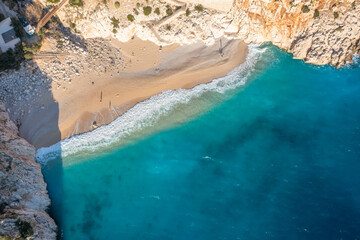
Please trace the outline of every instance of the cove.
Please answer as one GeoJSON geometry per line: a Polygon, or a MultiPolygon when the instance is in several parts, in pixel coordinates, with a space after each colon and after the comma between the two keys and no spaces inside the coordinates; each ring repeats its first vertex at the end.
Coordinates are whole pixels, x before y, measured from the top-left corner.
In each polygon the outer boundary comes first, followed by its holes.
{"type": "Polygon", "coordinates": [[[184,104],[148,128],[152,129],[126,143],[120,143],[109,148],[89,153],[82,152],[50,161],[43,168],[52,202],[51,212],[59,225],[61,237],[67,239],[243,239],[360,239],[360,70],[358,62],[338,70],[329,66],[317,67],[292,59],[290,55],[273,47],[268,47],[261,60],[254,65],[254,71],[245,84],[220,93],[209,91],[184,104]],[[201,109],[194,114],[188,114],[202,102],[201,109]],[[173,121],[181,117],[182,121],[173,121]]]}

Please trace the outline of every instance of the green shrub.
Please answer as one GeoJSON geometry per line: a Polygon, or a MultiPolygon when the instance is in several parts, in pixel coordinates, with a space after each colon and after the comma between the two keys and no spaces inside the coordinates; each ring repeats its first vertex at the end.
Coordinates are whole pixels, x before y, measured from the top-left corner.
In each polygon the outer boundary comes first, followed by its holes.
{"type": "Polygon", "coordinates": [[[83,0],[69,0],[69,5],[73,7],[82,7],[84,4],[83,0]]]}
{"type": "Polygon", "coordinates": [[[187,8],[185,15],[188,16],[190,15],[191,11],[188,9],[187,8]]]}
{"type": "Polygon", "coordinates": [[[7,204],[3,202],[3,203],[0,204],[0,215],[4,213],[5,207],[6,209],[7,204]]]}
{"type": "Polygon", "coordinates": [[[76,29],[76,23],[72,22],[70,23],[70,27],[74,29],[75,27],[76,29]]]}
{"type": "Polygon", "coordinates": [[[26,238],[32,236],[34,234],[33,229],[30,223],[26,221],[21,221],[23,220],[18,219],[16,223],[16,224],[19,229],[21,237],[26,238]]]}
{"type": "Polygon", "coordinates": [[[141,5],[139,4],[141,3],[136,3],[136,7],[139,9],[141,5]]]}
{"type": "Polygon", "coordinates": [[[9,69],[19,69],[20,65],[16,64],[15,59],[15,55],[13,50],[12,49],[8,49],[6,52],[1,54],[0,57],[0,71],[3,71],[9,69]]]}
{"type": "Polygon", "coordinates": [[[61,0],[47,0],[47,2],[53,3],[57,3],[61,0]]]}
{"type": "Polygon", "coordinates": [[[41,40],[42,39],[43,39],[45,35],[46,31],[45,28],[41,28],[37,34],[41,40]]]}
{"type": "Polygon", "coordinates": [[[166,28],[166,30],[170,31],[171,29],[171,25],[167,25],[166,28]]]}
{"type": "Polygon", "coordinates": [[[56,27],[56,25],[60,25],[61,24],[61,20],[56,16],[52,16],[54,17],[51,17],[49,22],[52,23],[50,24],[55,26],[51,26],[48,28],[56,27]]]}
{"type": "Polygon", "coordinates": [[[133,10],[136,15],[139,15],[139,11],[135,8],[133,10]]]}
{"type": "Polygon", "coordinates": [[[156,8],[154,12],[155,14],[160,15],[160,9],[158,8],[156,8]]]}
{"type": "Polygon", "coordinates": [[[343,28],[342,27],[338,27],[334,30],[339,31],[343,31],[343,28]]]}
{"type": "Polygon", "coordinates": [[[117,1],[116,0],[115,4],[114,4],[116,9],[120,8],[120,3],[117,1]]]}
{"type": "Polygon", "coordinates": [[[0,235],[0,240],[14,240],[14,238],[8,235],[2,235],[1,237],[0,235]]]}
{"type": "Polygon", "coordinates": [[[127,14],[127,19],[131,22],[132,22],[136,19],[135,18],[133,15],[129,14],[128,16],[127,14]]]}
{"type": "Polygon", "coordinates": [[[172,9],[170,8],[169,7],[166,11],[167,16],[171,16],[173,13],[172,9]]]}
{"type": "Polygon", "coordinates": [[[13,27],[17,37],[21,38],[25,36],[25,33],[22,25],[20,21],[16,18],[11,18],[11,24],[13,27]]]}
{"type": "Polygon", "coordinates": [[[114,29],[111,31],[115,34],[118,32],[116,31],[118,30],[114,29]]]}
{"type": "Polygon", "coordinates": [[[25,53],[30,52],[38,52],[41,48],[42,45],[40,41],[36,42],[30,45],[28,45],[24,43],[22,44],[23,48],[23,52],[25,53]]]}
{"type": "Polygon", "coordinates": [[[145,6],[147,7],[143,7],[143,11],[145,16],[147,16],[151,14],[152,10],[153,9],[149,6],[145,6]]]}
{"type": "Polygon", "coordinates": [[[314,19],[319,17],[319,13],[318,9],[315,9],[313,17],[314,19]]]}
{"type": "Polygon", "coordinates": [[[203,12],[204,10],[203,6],[200,4],[199,4],[195,6],[195,10],[199,12],[203,12]]]}
{"type": "Polygon", "coordinates": [[[0,22],[4,20],[5,18],[4,14],[0,13],[0,22]]]}
{"type": "Polygon", "coordinates": [[[339,16],[338,12],[334,12],[334,17],[336,20],[339,16]]]}
{"type": "Polygon", "coordinates": [[[30,52],[26,52],[28,53],[24,53],[24,57],[26,60],[30,60],[33,59],[34,54],[30,52]]]}
{"type": "Polygon", "coordinates": [[[22,43],[22,47],[24,56],[24,58],[28,60],[33,58],[34,54],[40,50],[42,45],[40,41],[39,41],[29,45],[22,43]]]}
{"type": "Polygon", "coordinates": [[[308,6],[304,5],[303,5],[301,9],[301,10],[303,13],[307,13],[311,11],[310,10],[308,6]]]}
{"type": "Polygon", "coordinates": [[[352,3],[352,6],[355,10],[356,5],[356,1],[354,0],[352,3]]]}
{"type": "Polygon", "coordinates": [[[108,10],[108,4],[107,0],[102,0],[103,3],[108,10]]]}
{"type": "Polygon", "coordinates": [[[111,23],[113,26],[113,28],[119,28],[119,21],[120,23],[119,19],[118,19],[113,16],[114,17],[109,18],[111,22],[111,23]]]}

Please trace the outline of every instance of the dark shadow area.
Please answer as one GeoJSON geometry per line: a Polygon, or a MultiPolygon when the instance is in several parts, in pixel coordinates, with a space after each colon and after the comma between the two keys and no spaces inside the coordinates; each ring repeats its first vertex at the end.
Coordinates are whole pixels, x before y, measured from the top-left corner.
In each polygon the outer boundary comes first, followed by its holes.
{"type": "MultiPolygon", "coordinates": [[[[58,238],[62,239],[62,212],[63,190],[63,163],[61,155],[61,145],[56,143],[61,140],[61,133],[59,127],[59,105],[52,94],[53,83],[59,79],[54,79],[41,69],[34,59],[40,58],[51,61],[59,61],[58,56],[54,54],[44,56],[40,50],[43,39],[48,38],[54,39],[58,42],[54,52],[62,53],[64,45],[62,41],[64,36],[77,47],[87,50],[84,40],[80,37],[72,34],[71,30],[63,26],[58,17],[53,17],[37,35],[31,36],[27,35],[20,25],[20,37],[22,41],[16,48],[20,51],[18,62],[18,66],[11,66],[8,68],[15,68],[0,72],[0,101],[3,102],[10,117],[16,124],[19,129],[20,136],[24,138],[38,149],[51,146],[51,152],[56,154],[48,163],[46,157],[37,155],[37,161],[42,162],[42,170],[47,187],[51,202],[49,213],[58,226],[58,238]]],[[[8,0],[11,4],[10,8],[17,12],[16,15],[25,17],[34,27],[39,19],[49,9],[44,9],[40,6],[31,2],[19,2],[8,0]]],[[[10,13],[6,17],[10,17],[17,18],[10,11],[6,9],[10,13]]]]}

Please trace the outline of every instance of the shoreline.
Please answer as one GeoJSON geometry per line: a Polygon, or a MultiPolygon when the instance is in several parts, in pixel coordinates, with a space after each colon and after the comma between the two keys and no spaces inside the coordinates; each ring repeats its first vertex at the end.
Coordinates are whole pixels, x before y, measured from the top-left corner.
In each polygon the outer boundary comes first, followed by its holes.
{"type": "Polygon", "coordinates": [[[190,89],[200,84],[210,82],[215,79],[225,76],[236,67],[245,61],[248,49],[246,44],[239,40],[222,40],[224,57],[219,56],[220,39],[212,46],[207,46],[201,43],[184,46],[171,45],[160,49],[158,45],[137,39],[129,43],[112,42],[116,47],[122,51],[124,62],[122,71],[111,71],[100,74],[92,72],[79,76],[66,85],[66,90],[52,87],[54,102],[46,104],[41,112],[35,112],[30,114],[21,125],[20,134],[37,148],[47,147],[72,136],[91,131],[99,126],[108,124],[137,104],[167,90],[190,89]]]}

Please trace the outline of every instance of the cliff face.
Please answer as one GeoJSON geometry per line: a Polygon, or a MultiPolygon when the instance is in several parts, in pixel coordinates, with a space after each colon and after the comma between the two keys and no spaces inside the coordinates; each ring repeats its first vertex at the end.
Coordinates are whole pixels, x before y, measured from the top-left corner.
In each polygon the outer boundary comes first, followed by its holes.
{"type": "Polygon", "coordinates": [[[344,64],[346,60],[350,60],[355,52],[360,51],[360,2],[357,0],[316,0],[310,1],[288,0],[277,1],[263,0],[235,0],[232,12],[234,22],[238,23],[239,30],[238,36],[245,39],[249,42],[259,43],[270,41],[281,48],[293,53],[295,58],[303,59],[307,62],[320,65],[329,64],[340,66],[344,64]]]}
{"type": "MultiPolygon", "coordinates": [[[[307,62],[320,65],[329,64],[340,66],[352,58],[353,54],[360,50],[360,0],[354,0],[234,0],[217,1],[213,0],[167,0],[163,1],[153,0],[143,1],[123,0],[119,1],[120,7],[115,7],[115,0],[102,1],[98,0],[85,0],[83,7],[76,8],[67,4],[57,13],[65,26],[71,27],[85,38],[106,37],[113,37],[123,41],[128,41],[135,35],[144,40],[149,40],[161,45],[174,43],[189,44],[201,40],[207,44],[213,44],[216,38],[222,37],[243,39],[248,43],[255,43],[259,44],[270,41],[275,45],[294,54],[295,58],[303,59],[307,62]],[[149,15],[145,15],[142,8],[146,6],[152,7],[152,11],[149,15]],[[196,4],[201,4],[205,7],[202,11],[196,8],[196,4]],[[132,16],[131,21],[128,16],[132,16]]],[[[41,0],[44,5],[49,4],[45,0],[41,0]]]]}
{"type": "Polygon", "coordinates": [[[41,171],[40,165],[34,161],[35,155],[35,148],[26,141],[18,136],[18,131],[16,126],[10,119],[1,102],[0,103],[0,239],[16,239],[20,238],[37,239],[56,239],[56,232],[57,228],[54,222],[46,212],[50,204],[50,200],[47,194],[46,186],[41,171]]]}

